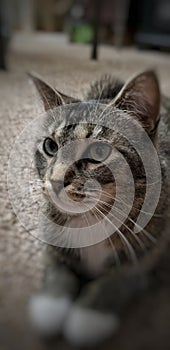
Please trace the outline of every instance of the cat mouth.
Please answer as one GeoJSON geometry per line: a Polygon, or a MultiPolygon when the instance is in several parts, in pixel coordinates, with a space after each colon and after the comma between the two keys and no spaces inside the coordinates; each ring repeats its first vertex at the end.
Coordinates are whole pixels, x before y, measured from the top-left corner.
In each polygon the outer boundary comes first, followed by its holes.
{"type": "Polygon", "coordinates": [[[79,216],[83,213],[92,209],[92,207],[91,203],[88,199],[88,197],[85,193],[73,190],[67,190],[66,188],[62,188],[57,194],[53,189],[52,186],[47,185],[49,186],[47,187],[46,185],[43,189],[43,192],[47,199],[55,205],[56,209],[62,213],[67,214],[71,216],[79,216]]]}
{"type": "Polygon", "coordinates": [[[84,200],[86,197],[87,199],[87,197],[86,193],[84,193],[76,191],[67,191],[66,189],[66,192],[69,198],[74,201],[76,202],[80,202],[84,200]]]}
{"type": "Polygon", "coordinates": [[[102,217],[108,214],[111,208],[114,203],[114,198],[110,196],[109,201],[106,195],[106,192],[101,190],[100,192],[85,190],[80,191],[70,185],[66,187],[62,187],[59,191],[55,191],[50,181],[47,181],[43,189],[45,194],[49,201],[55,205],[57,211],[62,214],[67,215],[71,217],[82,217],[87,214],[94,218],[95,216],[97,221],[100,221],[102,217]]]}

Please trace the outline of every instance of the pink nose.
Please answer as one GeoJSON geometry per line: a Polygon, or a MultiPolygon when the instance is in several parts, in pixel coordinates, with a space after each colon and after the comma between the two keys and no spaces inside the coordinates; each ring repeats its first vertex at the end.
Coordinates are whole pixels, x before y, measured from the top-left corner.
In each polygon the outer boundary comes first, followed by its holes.
{"type": "Polygon", "coordinates": [[[55,181],[56,180],[51,180],[51,184],[53,189],[56,194],[58,194],[60,191],[64,186],[64,185],[63,181],[59,180],[55,181]]]}

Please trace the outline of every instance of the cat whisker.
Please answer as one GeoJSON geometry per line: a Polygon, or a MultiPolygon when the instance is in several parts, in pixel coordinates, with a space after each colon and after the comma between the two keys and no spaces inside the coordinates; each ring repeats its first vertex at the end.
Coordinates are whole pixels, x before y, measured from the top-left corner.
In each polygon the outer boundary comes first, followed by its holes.
{"type": "MultiPolygon", "coordinates": [[[[133,232],[134,231],[130,229],[132,228],[129,228],[126,224],[116,217],[114,215],[110,210],[109,214],[114,218],[120,222],[132,235],[134,238],[138,243],[140,247],[143,251],[146,251],[146,249],[143,243],[139,237],[133,232]]],[[[112,209],[112,206],[107,205],[107,203],[102,201],[99,202],[111,208],[112,209]]],[[[118,211],[117,208],[113,208],[115,210],[120,214],[122,215],[121,211],[118,211]]],[[[105,209],[103,208],[102,207],[101,205],[101,208],[102,209],[105,209]]]]}
{"type": "MultiPolygon", "coordinates": [[[[127,203],[120,198],[114,197],[107,192],[102,190],[94,189],[88,189],[89,193],[91,190],[91,192],[95,192],[94,191],[103,193],[104,195],[110,199],[111,199],[120,203],[121,202],[127,206],[127,207],[131,208],[131,205],[127,203]]],[[[158,214],[153,214],[147,211],[145,211],[141,209],[140,209],[133,205],[133,208],[136,210],[145,214],[151,215],[155,217],[161,218],[164,215],[158,214]]]]}
{"type": "Polygon", "coordinates": [[[152,243],[156,244],[157,240],[157,239],[153,237],[150,233],[143,228],[132,220],[133,219],[129,217],[131,216],[128,216],[129,220],[137,227],[143,232],[148,239],[151,239],[149,240],[153,242],[152,243]]]}
{"type": "Polygon", "coordinates": [[[89,107],[89,105],[87,102],[87,106],[86,104],[88,111],[89,116],[90,114],[90,123],[93,124],[93,116],[92,112],[89,107]]]}
{"type": "Polygon", "coordinates": [[[128,218],[135,226],[139,228],[142,233],[153,243],[155,244],[157,243],[157,239],[150,234],[152,233],[150,233],[143,228],[139,225],[131,218],[128,216],[128,218]]]}
{"type": "Polygon", "coordinates": [[[116,228],[116,231],[124,243],[125,246],[129,252],[132,262],[136,264],[137,262],[137,258],[134,250],[131,244],[130,243],[120,230],[114,225],[110,219],[106,216],[96,207],[95,206],[95,210],[97,210],[102,217],[106,219],[106,221],[107,221],[114,227],[114,231],[116,228]]]}
{"type": "MultiPolygon", "coordinates": [[[[126,227],[129,232],[131,233],[134,238],[138,243],[143,251],[146,251],[146,249],[143,243],[139,237],[137,237],[133,231],[134,230],[132,230],[123,222],[121,222],[121,220],[114,216],[112,212],[110,210],[109,214],[110,214],[117,220],[125,227],[126,227]]],[[[100,206],[100,202],[101,203],[109,208],[114,210],[118,212],[122,215],[123,215],[121,211],[118,210],[118,208],[116,208],[101,200],[100,201],[98,205],[99,206],[100,206]]],[[[101,208],[103,209],[105,208],[102,208],[102,205],[101,208]]]]}
{"type": "Polygon", "coordinates": [[[147,231],[145,231],[147,230],[141,227],[141,226],[136,223],[129,217],[129,220],[134,223],[135,226],[139,228],[137,229],[140,229],[142,233],[144,233],[145,236],[154,244],[158,243],[157,242],[157,239],[151,235],[152,234],[147,231]]]}
{"type": "MultiPolygon", "coordinates": [[[[106,236],[106,238],[108,241],[113,251],[115,262],[117,266],[120,266],[120,261],[119,256],[113,243],[110,237],[111,236],[107,234],[109,233],[107,232],[105,227],[101,221],[102,226],[106,236]]],[[[92,211],[93,213],[99,222],[98,216],[97,218],[97,215],[93,209],[92,211]]]]}
{"type": "MultiPolygon", "coordinates": [[[[133,205],[133,208],[140,212],[144,213],[145,214],[151,215],[155,217],[159,217],[158,218],[163,216],[164,215],[154,214],[153,214],[147,211],[145,211],[136,207],[133,205]]],[[[118,202],[119,200],[119,204],[121,202],[127,206],[130,207],[132,207],[127,203],[121,198],[116,198],[114,199],[118,202]]]]}
{"type": "MultiPolygon", "coordinates": [[[[105,229],[104,225],[102,224],[104,231],[106,235],[106,239],[109,241],[109,245],[110,244],[113,251],[114,256],[116,265],[120,265],[120,261],[114,245],[113,244],[105,229]]],[[[88,225],[89,226],[90,226],[90,222],[89,222],[86,214],[84,214],[86,221],[88,225]]],[[[92,211],[95,216],[97,220],[98,222],[99,220],[95,212],[92,209],[92,211]]],[[[86,208],[91,209],[87,204],[84,204],[86,208]]]]}
{"type": "MultiPolygon", "coordinates": [[[[157,241],[156,238],[155,238],[147,231],[143,228],[141,227],[133,221],[131,217],[128,215],[127,219],[128,219],[142,231],[142,232],[152,243],[156,244],[157,241]]],[[[126,213],[121,212],[118,208],[107,203],[107,206],[114,209],[114,210],[118,212],[122,215],[125,214],[126,216],[126,213]]],[[[134,235],[136,234],[132,231],[134,235]]],[[[95,197],[92,198],[95,199],[95,197]]],[[[106,203],[105,204],[106,206],[106,203]]]]}
{"type": "Polygon", "coordinates": [[[94,110],[95,116],[97,114],[97,110],[100,102],[100,99],[102,95],[104,88],[104,84],[102,87],[99,95],[97,101],[95,108],[95,112],[94,110]]]}
{"type": "MultiPolygon", "coordinates": [[[[101,121],[103,116],[107,109],[111,107],[111,103],[107,104],[106,106],[101,113],[98,118],[99,121],[101,121]]],[[[106,113],[105,116],[106,118],[106,113]]]]}

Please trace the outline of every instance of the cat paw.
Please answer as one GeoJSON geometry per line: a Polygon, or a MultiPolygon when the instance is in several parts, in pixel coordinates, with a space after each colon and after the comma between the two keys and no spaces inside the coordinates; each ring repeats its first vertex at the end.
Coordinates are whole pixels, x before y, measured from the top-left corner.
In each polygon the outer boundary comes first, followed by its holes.
{"type": "Polygon", "coordinates": [[[119,325],[119,320],[116,315],[112,314],[107,314],[97,311],[89,309],[84,309],[80,307],[76,306],[71,309],[66,321],[63,327],[63,334],[68,341],[73,345],[78,346],[83,346],[94,345],[103,341],[113,335],[117,329],[119,325]]]}
{"type": "Polygon", "coordinates": [[[55,336],[59,334],[66,316],[69,310],[71,305],[71,301],[65,297],[60,298],[56,298],[51,296],[45,295],[38,295],[31,298],[29,305],[29,314],[31,322],[33,327],[37,332],[43,336],[55,336]]]}

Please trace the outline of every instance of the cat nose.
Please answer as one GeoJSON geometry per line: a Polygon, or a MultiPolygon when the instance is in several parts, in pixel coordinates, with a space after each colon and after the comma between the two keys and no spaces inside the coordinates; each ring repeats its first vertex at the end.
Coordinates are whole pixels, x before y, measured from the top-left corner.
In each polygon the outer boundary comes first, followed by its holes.
{"type": "Polygon", "coordinates": [[[64,186],[63,181],[59,180],[55,181],[56,180],[52,180],[50,181],[53,189],[56,194],[58,194],[60,191],[64,186]]]}

